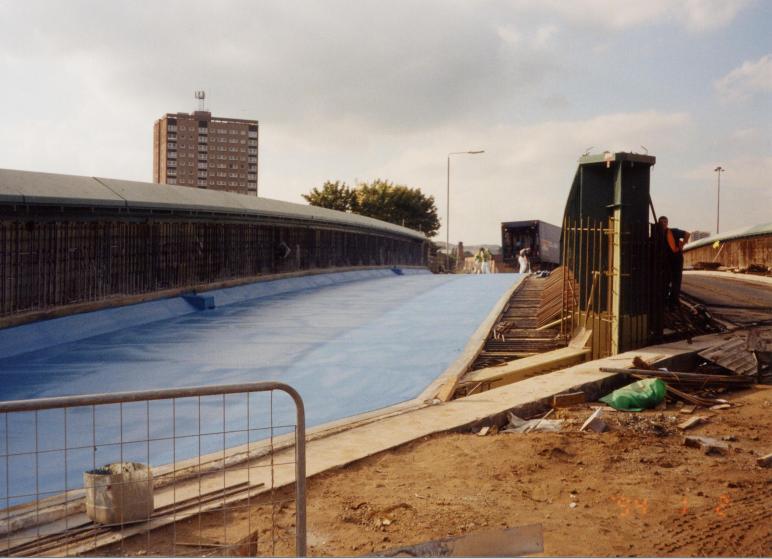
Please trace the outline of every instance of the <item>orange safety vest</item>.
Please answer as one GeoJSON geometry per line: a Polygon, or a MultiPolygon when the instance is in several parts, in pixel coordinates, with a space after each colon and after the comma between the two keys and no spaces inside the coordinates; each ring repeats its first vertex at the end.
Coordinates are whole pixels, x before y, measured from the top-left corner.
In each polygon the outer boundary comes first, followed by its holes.
{"type": "Polygon", "coordinates": [[[667,241],[670,248],[673,253],[677,254],[681,251],[675,239],[671,229],[668,228],[666,235],[667,241]]]}

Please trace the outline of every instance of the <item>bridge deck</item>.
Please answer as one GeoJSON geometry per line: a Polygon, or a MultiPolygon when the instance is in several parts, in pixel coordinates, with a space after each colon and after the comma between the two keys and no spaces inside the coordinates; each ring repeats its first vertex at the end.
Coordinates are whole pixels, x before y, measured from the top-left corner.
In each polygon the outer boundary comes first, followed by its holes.
{"type": "MultiPolygon", "coordinates": [[[[306,402],[308,425],[316,425],[414,398],[456,359],[473,333],[501,297],[521,276],[513,274],[465,276],[420,274],[400,276],[389,273],[384,277],[272,295],[107,333],[0,359],[0,399],[7,400],[59,395],[271,380],[283,381],[297,388],[306,402]]],[[[0,338],[11,333],[0,329],[0,338]]]]}

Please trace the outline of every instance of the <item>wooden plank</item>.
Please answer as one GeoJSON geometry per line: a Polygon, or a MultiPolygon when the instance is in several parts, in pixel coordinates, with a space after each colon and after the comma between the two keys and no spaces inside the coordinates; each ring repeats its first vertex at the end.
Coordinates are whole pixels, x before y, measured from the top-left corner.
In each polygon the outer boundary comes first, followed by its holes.
{"type": "Polygon", "coordinates": [[[564,408],[569,407],[586,402],[586,395],[582,392],[573,392],[571,393],[560,394],[553,396],[553,408],[564,408]]]}
{"type": "Polygon", "coordinates": [[[703,416],[694,416],[679,424],[678,427],[681,430],[687,430],[691,428],[706,422],[707,418],[703,416]]]}
{"type": "Polygon", "coordinates": [[[484,382],[491,383],[492,387],[506,385],[541,373],[571,366],[584,362],[590,353],[590,349],[565,347],[549,352],[517,360],[505,366],[489,367],[468,373],[462,379],[465,384],[470,383],[484,382]]]}

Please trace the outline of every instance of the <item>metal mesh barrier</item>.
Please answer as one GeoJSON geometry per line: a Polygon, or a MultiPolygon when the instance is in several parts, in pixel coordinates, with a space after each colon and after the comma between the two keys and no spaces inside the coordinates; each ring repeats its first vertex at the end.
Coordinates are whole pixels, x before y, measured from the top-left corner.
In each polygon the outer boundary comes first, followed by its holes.
{"type": "Polygon", "coordinates": [[[0,207],[0,317],[47,311],[61,307],[161,291],[204,288],[209,285],[266,275],[322,269],[374,266],[426,266],[426,243],[418,239],[364,230],[331,228],[320,225],[287,224],[206,220],[186,220],[158,217],[129,219],[89,214],[88,218],[77,215],[58,216],[32,215],[4,217],[0,207]]]}
{"type": "Polygon", "coordinates": [[[0,531],[0,554],[7,556],[137,556],[265,556],[306,555],[305,456],[305,414],[302,399],[294,389],[281,383],[257,383],[48,398],[0,403],[0,531]]]}

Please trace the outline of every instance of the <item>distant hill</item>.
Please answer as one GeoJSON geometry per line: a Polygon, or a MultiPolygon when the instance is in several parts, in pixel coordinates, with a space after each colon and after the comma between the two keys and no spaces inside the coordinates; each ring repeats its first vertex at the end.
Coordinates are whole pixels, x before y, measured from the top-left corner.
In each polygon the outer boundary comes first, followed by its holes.
{"type": "MultiPolygon", "coordinates": [[[[482,247],[486,247],[493,255],[501,254],[502,248],[500,245],[490,244],[466,245],[465,243],[464,248],[465,252],[476,252],[482,247]]],[[[434,241],[434,243],[440,250],[445,251],[447,244],[443,241],[434,241]]],[[[457,244],[451,243],[452,250],[455,250],[457,244]]]]}
{"type": "Polygon", "coordinates": [[[464,251],[475,253],[482,247],[486,248],[489,251],[494,255],[501,254],[503,248],[499,245],[489,244],[484,244],[480,245],[464,245],[464,251]]]}

